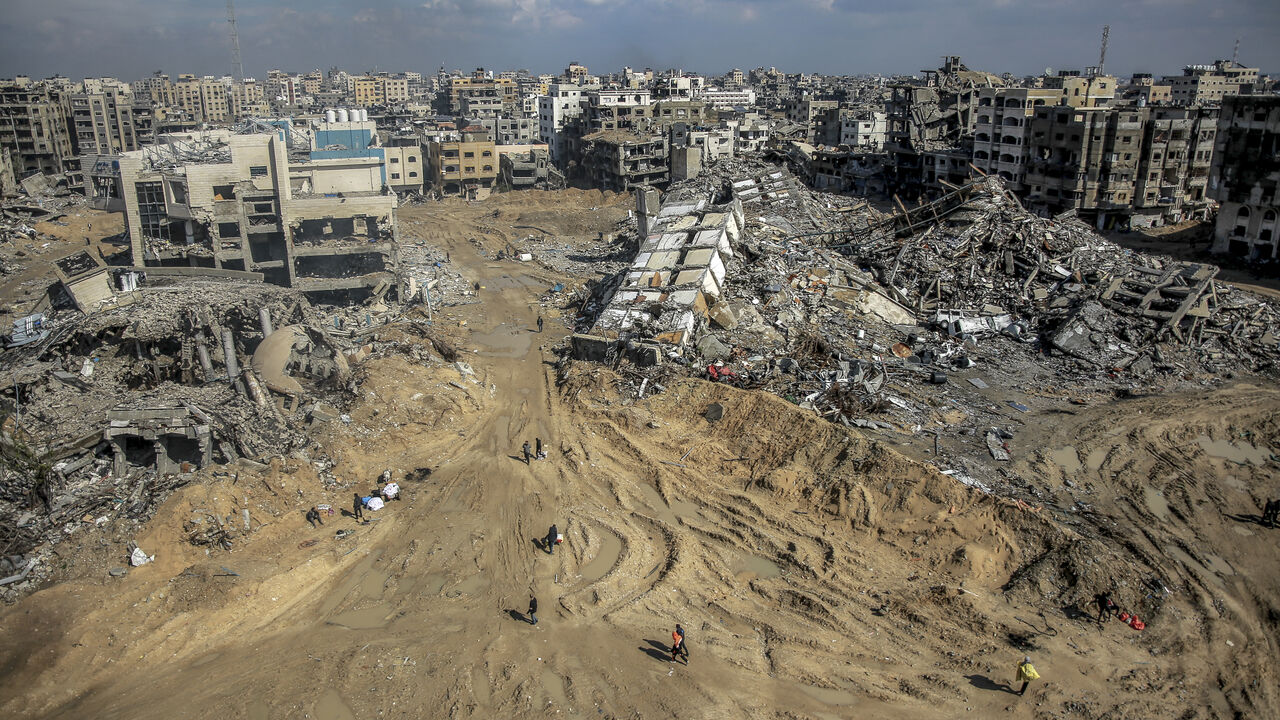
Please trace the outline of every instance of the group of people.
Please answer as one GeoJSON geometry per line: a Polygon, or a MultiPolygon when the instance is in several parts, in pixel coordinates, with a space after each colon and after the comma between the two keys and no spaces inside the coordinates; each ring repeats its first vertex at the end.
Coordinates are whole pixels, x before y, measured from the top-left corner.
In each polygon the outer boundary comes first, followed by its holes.
{"type": "Polygon", "coordinates": [[[546,459],[547,455],[540,437],[535,438],[536,447],[532,448],[527,440],[523,443],[522,450],[523,458],[528,466],[532,459],[546,459]]]}
{"type": "MultiPolygon", "coordinates": [[[[391,479],[391,470],[386,470],[379,478],[380,487],[366,496],[353,492],[351,515],[356,521],[363,521],[365,510],[376,511],[382,509],[386,502],[400,499],[400,486],[391,479]]],[[[324,525],[323,518],[327,515],[331,516],[334,511],[330,505],[317,505],[311,507],[304,516],[313,528],[324,525]]]]}

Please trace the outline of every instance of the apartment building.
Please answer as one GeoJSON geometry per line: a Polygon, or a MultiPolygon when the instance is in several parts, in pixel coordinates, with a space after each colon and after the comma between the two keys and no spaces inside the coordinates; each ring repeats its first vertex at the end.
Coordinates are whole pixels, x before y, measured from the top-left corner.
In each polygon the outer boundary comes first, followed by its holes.
{"type": "Polygon", "coordinates": [[[883,149],[887,128],[887,115],[881,111],[864,108],[843,108],[838,111],[839,125],[839,136],[836,144],[860,148],[873,152],[877,152],[883,149]]]}
{"type": "Polygon", "coordinates": [[[85,193],[96,208],[123,212],[135,265],[197,267],[261,273],[265,281],[316,293],[363,292],[395,276],[396,195],[383,191],[383,161],[378,156],[314,157],[305,149],[291,149],[286,142],[291,133],[283,130],[253,134],[235,134],[222,130],[161,137],[157,145],[117,155],[85,157],[85,193]]]}
{"type": "Polygon", "coordinates": [[[456,115],[464,115],[463,98],[495,98],[502,109],[502,114],[513,115],[520,108],[518,83],[513,79],[489,77],[483,69],[477,69],[471,77],[451,77],[448,92],[448,111],[456,115]]]}
{"type": "Polygon", "coordinates": [[[1218,122],[1209,187],[1212,195],[1220,203],[1212,251],[1255,261],[1270,261],[1280,257],[1280,111],[1280,96],[1228,96],[1223,99],[1218,122]]]}
{"type": "Polygon", "coordinates": [[[468,199],[484,199],[491,193],[498,175],[498,161],[496,145],[490,137],[488,129],[479,125],[471,125],[461,128],[458,140],[433,141],[428,144],[430,175],[433,190],[443,195],[464,197],[468,199]]]}
{"type": "Polygon", "coordinates": [[[641,186],[665,186],[670,177],[667,135],[663,133],[645,133],[626,130],[600,130],[582,137],[582,151],[578,156],[581,160],[572,177],[591,187],[622,192],[641,186]]]}
{"type": "Polygon", "coordinates": [[[74,136],[74,148],[77,155],[107,155],[136,150],[139,144],[134,123],[133,95],[113,87],[106,87],[97,92],[74,93],[68,99],[74,136]]]}
{"type": "Polygon", "coordinates": [[[13,172],[20,179],[35,173],[60,174],[78,167],[74,150],[74,134],[65,101],[65,92],[45,82],[30,83],[28,79],[17,79],[10,84],[0,88],[0,146],[11,149],[13,172]]]}
{"type": "Polygon", "coordinates": [[[398,193],[408,192],[421,193],[428,178],[428,166],[422,146],[416,135],[406,135],[389,138],[382,146],[386,159],[387,185],[394,191],[398,193]]]}
{"type": "Polygon", "coordinates": [[[813,144],[832,144],[827,142],[828,128],[832,114],[838,118],[839,108],[839,102],[832,100],[818,100],[806,98],[788,100],[784,105],[784,116],[789,121],[806,128],[806,142],[813,144]]]}
{"type": "Polygon", "coordinates": [[[1029,129],[1037,108],[1057,106],[1064,100],[1063,89],[1043,88],[983,88],[979,90],[972,156],[974,166],[988,175],[999,175],[1011,190],[1018,194],[1026,193],[1025,174],[1030,157],[1029,129]]]}
{"type": "Polygon", "coordinates": [[[1219,104],[1226,97],[1250,93],[1258,80],[1259,68],[1249,68],[1235,61],[1218,60],[1211,64],[1186,66],[1180,76],[1167,76],[1162,80],[1163,84],[1171,86],[1172,103],[1180,105],[1219,104]]]}
{"type": "Polygon", "coordinates": [[[565,156],[566,142],[564,129],[571,120],[578,117],[582,111],[582,89],[576,85],[557,83],[549,85],[547,94],[538,98],[538,135],[541,142],[548,145],[551,162],[558,167],[563,167],[567,161],[565,156]]]}
{"type": "Polygon", "coordinates": [[[701,94],[700,99],[707,103],[712,109],[751,108],[756,105],[756,94],[754,89],[748,87],[731,89],[709,88],[701,94]]]}

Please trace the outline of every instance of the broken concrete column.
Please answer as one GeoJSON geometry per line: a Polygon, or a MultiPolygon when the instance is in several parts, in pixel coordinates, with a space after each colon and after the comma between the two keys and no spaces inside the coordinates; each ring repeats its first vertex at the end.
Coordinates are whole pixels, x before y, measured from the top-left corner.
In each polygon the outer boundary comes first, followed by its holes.
{"type": "Polygon", "coordinates": [[[259,313],[259,318],[260,324],[264,338],[271,335],[273,331],[269,309],[265,308],[260,308],[259,313]]]}
{"type": "Polygon", "coordinates": [[[224,329],[222,333],[222,341],[224,357],[224,362],[226,366],[229,378],[233,379],[237,389],[241,394],[245,394],[245,387],[241,376],[235,349],[233,334],[230,329],[224,329]]]}
{"type": "Polygon", "coordinates": [[[210,356],[207,348],[202,338],[198,340],[197,351],[198,358],[204,373],[204,378],[207,380],[213,377],[213,368],[210,356]]]}

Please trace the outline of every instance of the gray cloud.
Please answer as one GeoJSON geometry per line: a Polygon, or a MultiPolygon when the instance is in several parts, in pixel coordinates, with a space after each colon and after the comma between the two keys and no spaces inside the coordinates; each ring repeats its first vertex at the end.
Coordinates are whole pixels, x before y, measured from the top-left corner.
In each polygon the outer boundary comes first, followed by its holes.
{"type": "MultiPolygon", "coordinates": [[[[270,67],[299,71],[336,65],[355,72],[370,69],[431,71],[438,67],[528,68],[536,72],[556,72],[572,59],[604,72],[623,67],[676,67],[716,74],[733,67],[775,66],[788,71],[908,73],[936,65],[941,54],[960,54],[972,68],[1020,74],[1096,64],[1101,25],[1112,25],[1107,70],[1123,75],[1138,71],[1175,75],[1183,65],[1229,57],[1236,37],[1241,38],[1241,61],[1280,72],[1280,45],[1273,41],[1280,24],[1280,4],[1270,0],[1221,0],[1209,6],[1195,0],[972,0],[966,4],[936,0],[895,0],[876,7],[860,0],[392,0],[285,2],[278,0],[240,0],[237,11],[245,71],[261,78],[270,67]]],[[[0,74],[142,77],[159,68],[170,73],[224,74],[230,71],[228,29],[222,4],[149,0],[12,0],[0,18],[0,74]]]]}

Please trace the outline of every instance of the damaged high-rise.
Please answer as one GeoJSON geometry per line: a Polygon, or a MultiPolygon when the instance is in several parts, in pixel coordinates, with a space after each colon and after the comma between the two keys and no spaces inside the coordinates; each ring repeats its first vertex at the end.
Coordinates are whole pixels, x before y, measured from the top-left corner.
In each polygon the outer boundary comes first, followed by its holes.
{"type": "Polygon", "coordinates": [[[315,131],[311,143],[297,141],[298,129],[283,126],[266,125],[242,134],[220,131],[164,136],[158,145],[114,156],[87,156],[84,163],[85,191],[97,208],[123,211],[135,266],[185,266],[257,273],[266,281],[311,292],[350,291],[372,288],[394,278],[397,198],[387,186],[385,158],[375,142],[371,123],[337,123],[315,131]]]}

